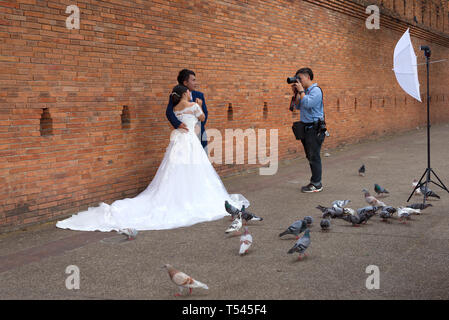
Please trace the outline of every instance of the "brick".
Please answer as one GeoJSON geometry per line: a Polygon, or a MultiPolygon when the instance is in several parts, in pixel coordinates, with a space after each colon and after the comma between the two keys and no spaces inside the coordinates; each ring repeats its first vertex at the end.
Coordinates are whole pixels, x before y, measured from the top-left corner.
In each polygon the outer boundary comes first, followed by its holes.
{"type": "MultiPolygon", "coordinates": [[[[408,21],[416,16],[420,29],[412,28],[412,38],[416,53],[420,54],[419,45],[430,44],[435,58],[449,56],[449,4],[439,12],[446,20],[436,25],[436,7],[431,8],[426,0],[405,1],[398,0],[358,1],[306,1],[248,0],[244,6],[238,0],[193,2],[149,0],[134,9],[127,1],[97,2],[81,0],[76,4],[81,8],[81,30],[68,30],[65,26],[67,4],[30,0],[0,1],[2,12],[0,38],[2,49],[0,61],[0,182],[0,208],[6,208],[8,215],[0,216],[0,229],[45,221],[52,217],[75,212],[86,205],[134,194],[146,187],[154,175],[164,154],[172,128],[164,116],[168,95],[176,80],[177,72],[185,66],[196,71],[200,90],[205,93],[210,116],[206,128],[217,128],[223,135],[226,128],[279,129],[279,159],[285,160],[303,156],[303,148],[292,136],[291,122],[299,119],[299,111],[292,114],[287,110],[291,90],[284,80],[302,66],[310,66],[325,94],[325,106],[331,137],[326,140],[326,149],[378,135],[409,129],[425,123],[424,105],[405,95],[397,84],[391,72],[391,51],[406,25],[399,19],[392,19],[391,26],[381,25],[381,29],[369,31],[363,26],[366,15],[359,4],[384,3],[382,14],[390,14],[408,21]],[[48,108],[52,123],[52,135],[40,136],[42,108],[48,108]],[[121,115],[124,104],[129,106],[131,120],[130,129],[122,129],[121,115]],[[444,31],[445,35],[431,40],[427,29],[444,31]],[[233,121],[228,121],[228,103],[233,105],[233,121]],[[292,28],[292,24],[304,31],[303,38],[292,28]],[[298,12],[305,18],[299,20],[291,12],[298,12]],[[422,2],[426,9],[422,18],[422,2]],[[350,10],[351,16],[340,11],[350,10]],[[309,45],[300,42],[304,37],[309,45]],[[404,121],[395,121],[400,115],[404,121]]],[[[448,74],[436,68],[433,76],[431,120],[437,122],[449,122],[448,74]]],[[[258,167],[247,163],[240,165],[213,164],[219,174],[224,176],[258,167]]]]}

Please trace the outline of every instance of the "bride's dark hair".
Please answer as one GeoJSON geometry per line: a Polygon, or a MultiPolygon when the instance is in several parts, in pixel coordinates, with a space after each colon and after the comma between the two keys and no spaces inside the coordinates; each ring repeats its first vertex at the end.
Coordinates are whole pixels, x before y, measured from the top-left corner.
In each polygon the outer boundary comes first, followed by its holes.
{"type": "Polygon", "coordinates": [[[182,85],[176,85],[173,89],[171,95],[171,100],[174,108],[181,100],[182,96],[186,91],[187,93],[188,88],[182,85]]]}

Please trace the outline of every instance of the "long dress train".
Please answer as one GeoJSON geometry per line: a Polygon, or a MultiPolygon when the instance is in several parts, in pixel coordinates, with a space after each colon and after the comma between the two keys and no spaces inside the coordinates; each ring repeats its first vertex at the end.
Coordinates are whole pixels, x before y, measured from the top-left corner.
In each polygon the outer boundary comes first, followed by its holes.
{"type": "Polygon", "coordinates": [[[190,226],[197,223],[216,220],[228,215],[223,202],[228,201],[236,207],[249,206],[250,202],[241,194],[229,194],[212,165],[195,132],[195,127],[202,112],[201,108],[197,103],[175,113],[179,120],[185,123],[190,131],[173,130],[163,159],[153,179],[146,189],[133,198],[127,198],[114,201],[111,205],[101,202],[99,206],[89,208],[69,218],[57,222],[56,227],[66,229],[86,231],[117,231],[124,228],[134,228],[138,230],[159,230],[190,226]]]}

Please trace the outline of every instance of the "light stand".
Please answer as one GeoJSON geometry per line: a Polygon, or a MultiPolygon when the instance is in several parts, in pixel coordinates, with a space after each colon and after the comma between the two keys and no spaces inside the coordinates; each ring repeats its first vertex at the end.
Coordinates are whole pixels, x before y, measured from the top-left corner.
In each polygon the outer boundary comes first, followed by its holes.
{"type": "MultiPolygon", "coordinates": [[[[427,160],[428,164],[426,170],[410,195],[407,201],[408,202],[416,190],[422,186],[425,186],[424,189],[426,191],[428,190],[428,184],[431,182],[438,186],[449,193],[449,191],[444,184],[439,178],[431,167],[430,162],[430,100],[429,77],[429,61],[431,54],[431,49],[427,46],[420,46],[420,50],[423,50],[426,58],[427,76],[427,160]],[[441,185],[431,180],[431,173],[433,173],[438,180],[441,184],[441,185]],[[426,177],[425,182],[421,182],[425,176],[426,177]]],[[[426,202],[428,192],[423,192],[424,196],[423,204],[427,203],[426,202]]]]}

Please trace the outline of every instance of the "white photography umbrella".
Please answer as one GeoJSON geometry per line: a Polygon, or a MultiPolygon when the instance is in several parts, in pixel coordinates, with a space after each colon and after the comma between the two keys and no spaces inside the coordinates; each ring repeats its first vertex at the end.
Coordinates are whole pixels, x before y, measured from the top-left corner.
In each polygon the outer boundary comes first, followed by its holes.
{"type": "Polygon", "coordinates": [[[421,102],[418,76],[417,69],[417,58],[414,51],[412,43],[410,38],[409,29],[407,29],[397,44],[394,51],[394,66],[393,70],[395,74],[397,80],[402,89],[417,100],[421,102]]]}

